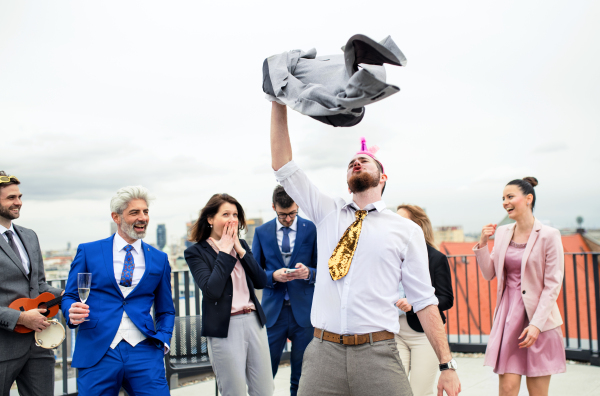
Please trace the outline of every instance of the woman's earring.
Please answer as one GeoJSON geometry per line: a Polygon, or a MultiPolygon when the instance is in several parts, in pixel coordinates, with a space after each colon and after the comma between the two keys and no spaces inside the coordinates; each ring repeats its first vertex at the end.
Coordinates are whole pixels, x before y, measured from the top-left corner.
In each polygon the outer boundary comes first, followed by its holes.
{"type": "Polygon", "coordinates": [[[213,227],[212,224],[209,224],[209,227],[212,228],[213,227]]]}

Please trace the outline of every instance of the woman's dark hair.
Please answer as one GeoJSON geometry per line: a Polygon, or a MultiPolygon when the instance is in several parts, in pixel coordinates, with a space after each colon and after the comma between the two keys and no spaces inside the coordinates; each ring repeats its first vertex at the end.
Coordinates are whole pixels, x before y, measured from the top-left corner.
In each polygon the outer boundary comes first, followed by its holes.
{"type": "Polygon", "coordinates": [[[274,188],[272,199],[274,206],[279,205],[281,209],[286,209],[292,206],[294,203],[293,199],[287,194],[283,186],[279,185],[274,188]]]}
{"type": "Polygon", "coordinates": [[[535,205],[536,201],[536,197],[534,187],[538,185],[538,180],[534,177],[525,177],[522,179],[516,179],[511,181],[506,185],[515,185],[519,187],[522,193],[526,196],[532,193],[533,199],[531,208],[533,212],[535,205]]]}
{"type": "Polygon", "coordinates": [[[245,214],[241,204],[233,197],[227,194],[214,194],[207,203],[204,208],[201,209],[199,219],[195,222],[190,231],[190,236],[189,240],[195,242],[200,242],[208,239],[211,233],[211,228],[208,219],[214,217],[219,211],[222,204],[229,203],[236,206],[238,213],[238,231],[246,230],[245,214]]]}

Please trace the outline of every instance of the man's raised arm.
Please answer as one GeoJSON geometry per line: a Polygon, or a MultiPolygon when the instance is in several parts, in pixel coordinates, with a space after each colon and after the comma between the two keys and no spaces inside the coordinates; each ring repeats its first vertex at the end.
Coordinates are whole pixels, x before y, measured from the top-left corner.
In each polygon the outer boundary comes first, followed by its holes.
{"type": "Polygon", "coordinates": [[[287,118],[287,106],[272,102],[271,125],[271,130],[270,134],[271,140],[272,168],[276,171],[292,160],[292,150],[289,136],[287,118]]]}

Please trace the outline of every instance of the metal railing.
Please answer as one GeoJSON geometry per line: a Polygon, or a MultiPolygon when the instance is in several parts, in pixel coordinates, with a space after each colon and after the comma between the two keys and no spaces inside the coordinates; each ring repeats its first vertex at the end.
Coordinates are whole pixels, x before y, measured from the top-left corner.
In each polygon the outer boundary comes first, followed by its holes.
{"type": "MultiPolygon", "coordinates": [[[[565,253],[565,271],[563,283],[557,302],[563,319],[562,331],[567,359],[589,362],[600,367],[599,349],[600,329],[600,305],[599,252],[591,253],[565,253]]],[[[457,352],[484,353],[493,323],[493,316],[497,295],[497,278],[487,282],[483,277],[476,263],[475,255],[465,255],[453,256],[448,256],[450,266],[455,299],[453,308],[447,311],[446,332],[451,349],[457,352]]]]}
{"type": "MultiPolygon", "coordinates": [[[[594,365],[600,366],[600,353],[598,341],[600,337],[600,298],[599,253],[565,253],[565,274],[562,289],[557,301],[564,323],[562,327],[567,359],[591,362],[594,365]]],[[[497,279],[488,282],[483,278],[473,255],[450,256],[449,260],[455,299],[453,308],[447,311],[446,332],[451,349],[456,352],[483,353],[493,324],[493,312],[496,302],[497,279]]],[[[188,270],[175,270],[171,273],[176,316],[201,316],[201,292],[193,280],[188,270]]],[[[60,311],[56,318],[64,324],[67,333],[65,342],[54,351],[57,363],[61,365],[61,376],[56,378],[57,383],[62,382],[60,395],[67,396],[77,395],[76,382],[77,370],[70,369],[70,363],[75,346],[76,331],[68,328],[60,311]]],[[[48,281],[53,286],[65,289],[66,279],[48,281]]]]}

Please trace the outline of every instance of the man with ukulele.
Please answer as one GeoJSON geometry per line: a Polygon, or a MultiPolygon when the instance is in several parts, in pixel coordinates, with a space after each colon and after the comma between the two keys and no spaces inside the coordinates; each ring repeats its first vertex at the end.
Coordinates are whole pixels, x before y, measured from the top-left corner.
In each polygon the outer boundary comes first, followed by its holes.
{"type": "Polygon", "coordinates": [[[19,218],[22,202],[18,179],[14,176],[9,176],[0,170],[0,245],[0,383],[2,396],[9,395],[11,386],[16,379],[20,396],[54,395],[54,356],[51,350],[35,346],[34,331],[39,332],[48,327],[47,319],[43,314],[46,309],[34,309],[20,312],[8,307],[15,300],[21,298],[36,298],[40,293],[49,292],[57,297],[62,294],[62,290],[48,285],[45,280],[45,274],[39,241],[34,231],[14,224],[13,220],[19,218]],[[17,325],[21,325],[33,331],[26,333],[14,332],[17,325]]]}

